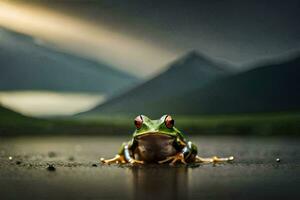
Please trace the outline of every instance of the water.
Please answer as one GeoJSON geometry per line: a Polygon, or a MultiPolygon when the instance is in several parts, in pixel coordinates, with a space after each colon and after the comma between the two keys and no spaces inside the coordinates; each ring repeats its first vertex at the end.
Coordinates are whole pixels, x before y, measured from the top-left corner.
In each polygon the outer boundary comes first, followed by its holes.
{"type": "Polygon", "coordinates": [[[105,95],[74,92],[61,92],[39,91],[4,91],[0,91],[0,103],[4,106],[18,112],[28,116],[40,117],[51,116],[61,116],[72,115],[81,112],[89,110],[101,103],[105,101],[105,95]]]}
{"type": "Polygon", "coordinates": [[[300,142],[298,138],[270,138],[236,137],[199,137],[190,138],[198,147],[200,156],[226,156],[233,155],[237,158],[234,163],[213,165],[209,164],[202,165],[182,166],[171,167],[167,165],[160,166],[156,165],[138,166],[133,167],[113,165],[108,166],[99,164],[99,157],[113,157],[118,150],[121,143],[129,139],[125,137],[66,137],[0,138],[0,199],[122,199],[220,199],[256,199],[279,198],[299,198],[300,174],[300,142]],[[48,164],[53,164],[56,170],[51,172],[46,169],[48,164]],[[276,162],[276,158],[280,158],[282,162],[276,162]],[[10,161],[9,156],[13,157],[10,161]]]}

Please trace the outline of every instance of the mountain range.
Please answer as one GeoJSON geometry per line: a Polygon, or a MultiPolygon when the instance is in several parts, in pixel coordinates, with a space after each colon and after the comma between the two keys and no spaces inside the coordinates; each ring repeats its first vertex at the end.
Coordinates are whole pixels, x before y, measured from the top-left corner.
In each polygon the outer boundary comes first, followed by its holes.
{"type": "MultiPolygon", "coordinates": [[[[120,95],[114,97],[110,99],[105,103],[88,112],[88,114],[99,113],[132,113],[130,112],[139,113],[150,113],[155,112],[156,108],[160,110],[159,104],[158,107],[152,107],[152,103],[159,100],[165,99],[168,101],[183,95],[188,92],[203,88],[206,85],[211,82],[234,73],[234,69],[224,64],[219,63],[199,53],[192,51],[170,64],[167,68],[168,69],[157,76],[120,95]]],[[[164,108],[160,111],[166,110],[164,108]]]]}
{"type": "Polygon", "coordinates": [[[165,113],[173,114],[186,115],[221,114],[246,113],[256,113],[275,112],[296,111],[300,111],[300,57],[293,58],[286,61],[277,62],[269,64],[262,64],[248,70],[236,73],[230,73],[226,68],[213,65],[206,65],[210,62],[204,62],[204,59],[194,54],[185,58],[181,62],[177,62],[169,68],[166,72],[120,96],[116,97],[97,107],[80,115],[111,114],[131,114],[133,115],[144,114],[152,116],[159,116],[165,113]],[[193,67],[187,67],[186,63],[194,63],[193,67]]]}
{"type": "Polygon", "coordinates": [[[0,117],[5,117],[3,116],[8,117],[15,117],[22,118],[26,118],[26,117],[20,114],[9,109],[4,107],[0,104],[0,117]]]}
{"type": "Polygon", "coordinates": [[[130,87],[138,82],[137,78],[103,63],[96,62],[85,58],[65,53],[43,45],[40,40],[29,36],[5,29],[0,27],[0,90],[47,90],[54,91],[77,92],[92,92],[104,94],[114,94],[126,88],[130,87]]]}

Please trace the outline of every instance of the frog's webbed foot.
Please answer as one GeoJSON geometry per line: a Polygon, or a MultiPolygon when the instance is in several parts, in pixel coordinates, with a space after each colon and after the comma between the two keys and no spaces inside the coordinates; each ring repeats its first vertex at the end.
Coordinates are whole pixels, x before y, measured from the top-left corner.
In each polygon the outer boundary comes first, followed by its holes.
{"type": "Polygon", "coordinates": [[[179,161],[183,164],[187,164],[185,160],[184,155],[183,153],[177,153],[176,155],[168,157],[165,159],[158,162],[160,164],[166,163],[170,161],[171,161],[170,164],[170,165],[174,165],[177,161],[179,161]]]}
{"type": "Polygon", "coordinates": [[[115,163],[117,164],[122,163],[122,164],[126,163],[126,161],[124,157],[124,156],[117,154],[114,158],[105,160],[106,159],[102,158],[100,159],[102,163],[107,164],[115,163]]]}
{"type": "Polygon", "coordinates": [[[234,159],[234,157],[232,156],[225,158],[220,158],[216,156],[215,156],[211,158],[204,158],[197,156],[196,155],[195,162],[206,163],[213,163],[222,162],[226,162],[233,161],[234,159]]]}

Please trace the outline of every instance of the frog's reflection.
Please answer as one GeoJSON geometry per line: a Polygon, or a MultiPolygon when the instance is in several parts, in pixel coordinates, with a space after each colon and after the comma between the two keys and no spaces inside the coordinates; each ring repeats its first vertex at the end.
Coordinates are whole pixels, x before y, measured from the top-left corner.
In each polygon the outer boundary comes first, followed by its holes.
{"type": "Polygon", "coordinates": [[[133,180],[133,190],[135,199],[186,199],[188,194],[187,190],[188,186],[187,173],[188,168],[184,167],[172,167],[164,166],[166,167],[149,166],[147,167],[136,167],[132,168],[133,180]]]}

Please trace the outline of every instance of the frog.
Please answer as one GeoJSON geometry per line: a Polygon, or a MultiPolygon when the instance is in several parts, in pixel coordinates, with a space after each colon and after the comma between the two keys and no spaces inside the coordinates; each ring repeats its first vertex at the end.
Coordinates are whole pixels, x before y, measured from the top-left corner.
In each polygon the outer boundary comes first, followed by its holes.
{"type": "Polygon", "coordinates": [[[197,146],[187,139],[185,135],[175,127],[175,122],[171,115],[167,115],[167,114],[156,120],[152,120],[148,117],[144,115],[138,115],[134,120],[135,130],[130,141],[123,143],[118,153],[112,159],[106,159],[102,158],[100,159],[103,164],[109,164],[113,163],[120,164],[144,164],[151,163],[162,164],[169,163],[170,165],[181,164],[187,165],[193,163],[206,163],[229,162],[234,160],[234,156],[224,157],[219,157],[215,156],[208,158],[204,158],[197,155],[198,151],[197,146]]]}

